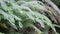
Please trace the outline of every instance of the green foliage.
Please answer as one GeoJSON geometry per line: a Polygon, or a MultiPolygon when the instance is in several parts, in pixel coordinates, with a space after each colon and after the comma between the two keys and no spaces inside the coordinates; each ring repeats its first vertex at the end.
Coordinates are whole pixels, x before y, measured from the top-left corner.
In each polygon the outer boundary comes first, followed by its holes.
{"type": "Polygon", "coordinates": [[[53,2],[60,8],[60,0],[50,0],[53,2]]]}
{"type": "Polygon", "coordinates": [[[0,31],[0,34],[4,34],[5,33],[1,33],[0,31]]]}
{"type": "MultiPolygon", "coordinates": [[[[2,19],[7,20],[7,23],[5,24],[9,24],[10,28],[12,28],[16,30],[18,30],[18,28],[22,28],[23,29],[27,27],[31,27],[36,30],[33,30],[37,32],[37,34],[43,34],[45,31],[45,29],[48,33],[48,29],[51,28],[52,28],[55,33],[56,34],[57,34],[56,29],[55,31],[55,26],[54,26],[49,18],[44,14],[42,14],[42,11],[48,12],[46,13],[53,14],[51,13],[53,10],[54,9],[50,10],[52,9],[48,10],[49,9],[45,8],[45,4],[44,4],[40,1],[28,1],[30,2],[26,1],[18,1],[12,0],[14,1],[10,0],[1,0],[0,3],[1,4],[0,9],[0,22],[2,19]],[[33,24],[38,22],[44,30],[42,31],[33,24]],[[39,12],[40,12],[40,13],[39,14],[39,12]]],[[[14,34],[13,32],[12,34],[14,34]]],[[[43,13],[44,13],[45,12],[43,12],[43,13]]],[[[4,28],[5,28],[5,27],[4,26],[4,28]]],[[[22,30],[22,32],[23,32],[23,31],[22,30]]]]}

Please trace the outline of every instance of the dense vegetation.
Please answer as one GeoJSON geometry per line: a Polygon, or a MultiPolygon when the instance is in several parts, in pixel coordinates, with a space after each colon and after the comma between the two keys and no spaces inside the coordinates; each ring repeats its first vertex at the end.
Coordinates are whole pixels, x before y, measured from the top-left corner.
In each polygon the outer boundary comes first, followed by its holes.
{"type": "MultiPolygon", "coordinates": [[[[59,29],[57,32],[57,29],[55,28],[60,28],[60,15],[58,11],[53,8],[55,7],[50,6],[47,2],[43,1],[31,0],[0,0],[0,34],[59,34],[59,31],[58,33],[59,29]]],[[[47,1],[48,0],[46,0],[46,1],[47,1]]],[[[58,5],[57,4],[57,6],[58,6],[58,5]]],[[[58,9],[59,9],[59,8],[58,7],[58,9]]]]}

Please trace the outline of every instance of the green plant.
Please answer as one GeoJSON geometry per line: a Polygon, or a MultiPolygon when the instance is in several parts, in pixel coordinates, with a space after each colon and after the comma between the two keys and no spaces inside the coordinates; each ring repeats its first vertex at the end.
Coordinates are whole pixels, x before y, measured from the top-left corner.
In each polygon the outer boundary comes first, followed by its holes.
{"type": "MultiPolygon", "coordinates": [[[[53,11],[57,13],[55,10],[50,7],[49,7],[49,10],[46,8],[46,5],[41,2],[41,1],[21,1],[21,0],[17,1],[16,0],[13,0],[13,1],[12,0],[2,0],[0,1],[0,23],[1,23],[1,27],[6,28],[9,32],[6,33],[10,33],[10,31],[11,29],[10,28],[12,28],[13,31],[12,34],[13,34],[13,32],[15,33],[15,32],[21,33],[21,34],[35,34],[36,33],[36,34],[50,34],[48,32],[50,28],[52,29],[54,34],[59,34],[56,32],[56,30],[55,30],[55,26],[54,26],[55,24],[53,26],[52,21],[48,18],[48,16],[53,16],[54,17],[56,14],[51,11],[53,11]],[[2,26],[3,23],[5,24],[5,26],[2,26]],[[48,15],[46,13],[48,13],[48,15]],[[52,13],[54,14],[52,15],[52,13]],[[5,26],[6,26],[6,27],[5,26]],[[7,27],[7,28],[6,28],[7,27]],[[34,32],[34,33],[33,33],[34,32]]],[[[58,14],[57,15],[58,15],[58,14]]],[[[51,17],[50,17],[51,18],[51,17]]],[[[54,20],[55,21],[55,20],[54,20]]]]}

